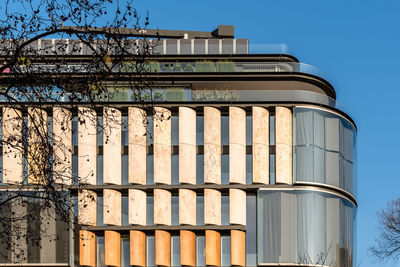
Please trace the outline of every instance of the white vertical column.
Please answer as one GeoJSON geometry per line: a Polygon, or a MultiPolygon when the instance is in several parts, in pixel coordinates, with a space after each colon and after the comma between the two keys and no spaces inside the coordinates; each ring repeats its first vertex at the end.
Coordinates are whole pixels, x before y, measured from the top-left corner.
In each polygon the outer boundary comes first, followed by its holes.
{"type": "Polygon", "coordinates": [[[194,109],[186,107],[179,107],[179,179],[180,183],[191,184],[196,184],[196,112],[194,109]]]}
{"type": "Polygon", "coordinates": [[[253,167],[253,183],[269,184],[269,112],[266,108],[253,106],[252,109],[252,146],[252,155],[253,159],[252,163],[253,167]]]}
{"type": "Polygon", "coordinates": [[[246,182],[246,112],[244,109],[237,107],[229,107],[229,171],[230,183],[234,183],[245,184],[246,182]]]}
{"type": "Polygon", "coordinates": [[[146,111],[142,109],[134,107],[129,107],[128,111],[129,129],[129,182],[135,184],[146,184],[146,161],[147,155],[146,130],[147,120],[146,115],[146,111]]]}
{"type": "Polygon", "coordinates": [[[229,189],[229,198],[230,214],[229,212],[230,218],[230,224],[246,225],[246,193],[244,190],[236,189],[229,189]]]}
{"type": "Polygon", "coordinates": [[[217,190],[213,189],[205,189],[204,192],[204,222],[207,226],[207,224],[214,225],[221,225],[221,192],[217,190]]]}
{"type": "Polygon", "coordinates": [[[96,170],[97,162],[97,116],[95,110],[89,108],[83,107],[79,107],[78,110],[78,174],[80,183],[95,185],[97,182],[97,168],[96,170]]]}
{"type": "Polygon", "coordinates": [[[293,163],[292,162],[292,113],[290,109],[285,107],[276,107],[276,113],[275,117],[276,123],[276,132],[275,136],[276,140],[276,183],[287,184],[293,184],[292,167],[293,163]]]}
{"type": "Polygon", "coordinates": [[[204,179],[205,183],[221,184],[221,112],[217,108],[211,107],[204,107],[204,179]]]}
{"type": "Polygon", "coordinates": [[[154,182],[158,184],[171,184],[171,111],[165,108],[159,107],[155,107],[154,110],[154,182]]]}
{"type": "Polygon", "coordinates": [[[65,108],[59,107],[53,107],[53,147],[54,151],[53,164],[53,174],[55,182],[57,183],[69,185],[72,183],[72,154],[73,150],[72,143],[72,116],[71,111],[65,108]]]}
{"type": "Polygon", "coordinates": [[[3,183],[14,184],[21,184],[23,179],[22,174],[23,169],[22,164],[23,147],[22,140],[22,115],[21,111],[11,108],[4,107],[2,116],[3,138],[3,144],[2,148],[3,156],[3,183]]]}
{"type": "Polygon", "coordinates": [[[154,224],[159,225],[171,225],[172,221],[171,220],[171,206],[172,194],[168,190],[160,189],[154,189],[154,224]]]}
{"type": "Polygon", "coordinates": [[[104,183],[113,184],[121,184],[121,112],[115,108],[105,107],[103,110],[103,175],[103,179],[104,183]]]}
{"type": "Polygon", "coordinates": [[[186,189],[179,189],[179,223],[185,225],[196,225],[196,192],[192,190],[186,189]]]}

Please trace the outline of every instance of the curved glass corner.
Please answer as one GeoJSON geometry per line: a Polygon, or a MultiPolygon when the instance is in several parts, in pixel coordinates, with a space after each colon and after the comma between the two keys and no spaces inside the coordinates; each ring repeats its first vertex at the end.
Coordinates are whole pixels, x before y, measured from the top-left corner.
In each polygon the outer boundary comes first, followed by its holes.
{"type": "Polygon", "coordinates": [[[350,122],[336,114],[327,111],[316,109],[300,107],[293,108],[294,150],[294,182],[304,182],[321,184],[325,184],[345,190],[355,197],[357,192],[357,167],[356,130],[350,122]]]}
{"type": "Polygon", "coordinates": [[[265,265],[277,264],[294,265],[343,266],[355,266],[356,259],[355,242],[356,228],[355,230],[356,207],[349,201],[336,195],[322,192],[307,190],[269,190],[258,190],[257,223],[258,265],[265,265]]]}

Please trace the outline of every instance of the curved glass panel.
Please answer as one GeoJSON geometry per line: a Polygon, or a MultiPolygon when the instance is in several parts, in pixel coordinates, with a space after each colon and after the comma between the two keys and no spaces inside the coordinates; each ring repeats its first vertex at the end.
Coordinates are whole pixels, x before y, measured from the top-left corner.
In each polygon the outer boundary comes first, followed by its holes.
{"type": "Polygon", "coordinates": [[[294,108],[293,112],[294,116],[294,180],[300,182],[309,182],[326,184],[344,189],[353,195],[357,193],[356,184],[357,177],[356,173],[357,165],[355,154],[356,148],[356,131],[351,123],[337,115],[326,111],[309,108],[294,108]]]}
{"type": "Polygon", "coordinates": [[[354,245],[356,231],[355,227],[356,209],[352,203],[345,199],[335,195],[322,192],[304,190],[278,191],[258,190],[258,197],[257,216],[258,264],[275,263],[333,266],[353,266],[356,261],[354,245]]]}

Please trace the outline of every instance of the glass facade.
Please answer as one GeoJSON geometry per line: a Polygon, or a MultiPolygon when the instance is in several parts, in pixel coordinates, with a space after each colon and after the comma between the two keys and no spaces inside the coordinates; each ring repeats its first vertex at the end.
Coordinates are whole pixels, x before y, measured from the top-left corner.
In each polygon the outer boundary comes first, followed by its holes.
{"type": "Polygon", "coordinates": [[[356,130],[352,124],[342,117],[330,112],[309,108],[301,108],[297,107],[293,109],[294,135],[294,180],[297,182],[307,182],[325,184],[337,187],[346,191],[355,196],[357,192],[357,177],[356,173],[357,167],[357,153],[356,130]]]}
{"type": "Polygon", "coordinates": [[[355,227],[356,211],[355,205],[346,199],[333,194],[309,190],[280,190],[274,191],[258,190],[257,225],[258,264],[269,263],[284,263],[332,266],[353,266],[356,261],[354,244],[356,231],[355,227]]]}

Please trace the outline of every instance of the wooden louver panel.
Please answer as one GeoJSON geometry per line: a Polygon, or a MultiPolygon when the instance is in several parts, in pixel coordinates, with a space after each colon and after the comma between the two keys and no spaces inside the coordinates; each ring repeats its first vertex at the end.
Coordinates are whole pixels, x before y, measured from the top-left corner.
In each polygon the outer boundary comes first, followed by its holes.
{"type": "Polygon", "coordinates": [[[120,256],[121,250],[121,246],[120,233],[115,231],[105,231],[104,237],[105,241],[105,265],[112,266],[120,266],[121,257],[120,256]]]}
{"type": "Polygon", "coordinates": [[[155,261],[156,265],[166,266],[170,266],[171,264],[171,257],[170,259],[171,251],[171,243],[170,234],[168,231],[160,230],[156,230],[155,233],[155,261]]]}
{"type": "Polygon", "coordinates": [[[221,246],[220,242],[221,242],[220,238],[220,234],[218,231],[210,230],[206,230],[205,233],[205,239],[206,261],[206,265],[216,266],[220,266],[221,262],[220,259],[221,249],[220,245],[221,246]]]}
{"type": "Polygon", "coordinates": [[[79,232],[80,239],[79,252],[80,265],[85,266],[96,266],[96,238],[95,234],[89,231],[81,230],[79,232]]]}
{"type": "Polygon", "coordinates": [[[231,265],[238,266],[246,266],[246,252],[245,248],[246,242],[245,237],[245,233],[244,231],[236,230],[231,230],[231,265]]]}
{"type": "Polygon", "coordinates": [[[196,266],[196,236],[194,232],[192,231],[185,230],[181,230],[180,233],[180,251],[181,265],[184,266],[196,266]]]}
{"type": "Polygon", "coordinates": [[[146,266],[146,236],[144,232],[135,230],[131,230],[130,233],[130,265],[137,266],[146,266]]]}

